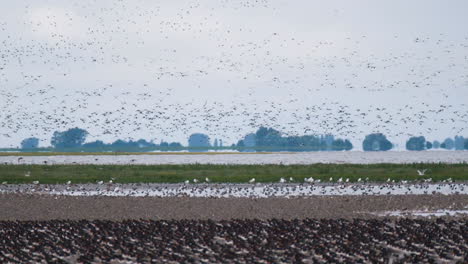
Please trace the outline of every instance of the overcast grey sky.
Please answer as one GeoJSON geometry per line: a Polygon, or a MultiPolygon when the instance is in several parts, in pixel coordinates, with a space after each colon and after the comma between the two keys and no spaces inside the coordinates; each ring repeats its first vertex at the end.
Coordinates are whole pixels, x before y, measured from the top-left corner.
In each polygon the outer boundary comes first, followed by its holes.
{"type": "Polygon", "coordinates": [[[203,132],[231,143],[262,125],[274,127],[288,134],[329,133],[350,139],[358,146],[368,132],[383,132],[393,141],[401,145],[410,135],[422,135],[431,140],[457,135],[468,135],[468,34],[468,1],[401,0],[395,1],[272,1],[266,0],[248,1],[125,1],[10,1],[2,0],[0,22],[0,146],[17,146],[23,137],[39,136],[42,145],[48,145],[53,131],[79,126],[91,132],[89,140],[102,139],[108,142],[120,138],[186,141],[190,133],[203,132]]]}

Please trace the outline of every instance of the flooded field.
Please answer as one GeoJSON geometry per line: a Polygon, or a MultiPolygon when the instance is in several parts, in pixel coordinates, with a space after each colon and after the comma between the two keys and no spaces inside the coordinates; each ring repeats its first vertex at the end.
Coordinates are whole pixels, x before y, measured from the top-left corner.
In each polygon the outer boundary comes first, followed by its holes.
{"type": "Polygon", "coordinates": [[[0,163],[7,164],[119,164],[146,164],[150,165],[165,164],[283,164],[287,165],[292,164],[301,164],[332,163],[341,164],[345,163],[356,164],[397,163],[397,164],[408,163],[464,163],[468,162],[468,151],[431,151],[399,152],[395,151],[381,152],[365,152],[353,151],[351,152],[313,152],[291,153],[252,153],[240,154],[236,153],[228,154],[211,154],[195,153],[187,154],[183,153],[171,154],[123,155],[70,155],[48,156],[0,156],[0,163]]]}

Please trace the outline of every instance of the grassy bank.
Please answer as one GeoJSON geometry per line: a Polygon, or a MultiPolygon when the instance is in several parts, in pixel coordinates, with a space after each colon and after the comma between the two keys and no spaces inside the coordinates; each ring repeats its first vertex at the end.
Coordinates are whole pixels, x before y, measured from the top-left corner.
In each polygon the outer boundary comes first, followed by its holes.
{"type": "Polygon", "coordinates": [[[373,182],[385,182],[389,178],[396,181],[407,180],[422,180],[430,178],[434,181],[441,181],[450,178],[456,181],[468,181],[468,164],[373,164],[369,165],[341,164],[288,165],[202,165],[198,164],[192,165],[0,165],[0,183],[5,182],[13,184],[24,183],[31,183],[35,181],[49,184],[70,182],[75,183],[94,183],[98,181],[108,181],[112,179],[117,183],[179,183],[195,179],[204,183],[206,176],[212,182],[246,183],[253,178],[258,182],[277,182],[282,178],[288,179],[292,177],[295,182],[304,182],[304,178],[312,177],[327,183],[332,176],[334,183],[341,177],[345,181],[348,177],[351,182],[356,182],[360,177],[363,181],[367,178],[373,182]],[[425,176],[419,176],[417,170],[426,170],[425,176]]]}

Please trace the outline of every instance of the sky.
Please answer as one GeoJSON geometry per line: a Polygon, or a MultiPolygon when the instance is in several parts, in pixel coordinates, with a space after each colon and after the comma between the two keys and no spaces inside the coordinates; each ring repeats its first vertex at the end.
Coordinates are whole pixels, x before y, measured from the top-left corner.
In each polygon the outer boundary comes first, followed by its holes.
{"type": "Polygon", "coordinates": [[[271,0],[167,1],[134,0],[106,1],[71,0],[51,1],[0,1],[2,10],[0,21],[0,147],[17,147],[23,138],[34,136],[40,138],[42,146],[48,146],[53,132],[79,126],[89,131],[88,141],[100,139],[110,143],[118,138],[176,141],[186,144],[190,133],[201,132],[230,144],[261,126],[273,127],[288,135],[320,134],[329,133],[351,140],[358,149],[366,133],[381,132],[401,148],[408,137],[424,135],[428,140],[440,140],[457,135],[468,136],[468,32],[468,1],[403,0],[389,1],[364,0],[348,1],[275,1],[271,0]]]}

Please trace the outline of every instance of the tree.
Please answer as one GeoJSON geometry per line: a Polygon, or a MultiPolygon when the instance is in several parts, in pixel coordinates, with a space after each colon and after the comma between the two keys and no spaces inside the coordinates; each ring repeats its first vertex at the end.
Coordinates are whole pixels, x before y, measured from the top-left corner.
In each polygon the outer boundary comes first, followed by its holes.
{"type": "Polygon", "coordinates": [[[424,137],[422,136],[418,136],[420,137],[411,137],[406,143],[406,149],[412,151],[420,151],[425,150],[426,145],[426,141],[424,137]]]}
{"type": "Polygon", "coordinates": [[[138,139],[140,140],[136,141],[137,142],[139,147],[141,148],[148,147],[154,147],[157,145],[155,144],[151,141],[152,142],[149,142],[144,139],[138,139]]]}
{"type": "Polygon", "coordinates": [[[243,140],[245,146],[248,147],[255,147],[256,145],[256,134],[252,133],[250,133],[246,135],[243,140]]]}
{"type": "Polygon", "coordinates": [[[257,131],[255,135],[256,141],[256,145],[259,146],[281,146],[282,144],[282,140],[281,133],[278,131],[272,128],[260,127],[257,131]]]}
{"type": "Polygon", "coordinates": [[[169,147],[174,148],[181,148],[182,146],[182,144],[178,142],[171,142],[169,145],[169,147]]]}
{"type": "Polygon", "coordinates": [[[455,136],[454,144],[455,150],[463,150],[464,148],[464,144],[465,140],[463,136],[455,136]]]}
{"type": "Polygon", "coordinates": [[[331,146],[331,150],[337,151],[341,151],[345,150],[348,151],[352,149],[353,148],[352,144],[349,140],[345,139],[347,140],[339,139],[337,139],[333,141],[331,146]]]}
{"type": "Polygon", "coordinates": [[[115,141],[110,145],[114,148],[119,148],[120,150],[128,148],[139,148],[139,143],[136,142],[131,140],[129,141],[127,141],[119,139],[115,141]]]}
{"type": "Polygon", "coordinates": [[[346,139],[344,143],[344,150],[348,151],[354,148],[353,147],[353,146],[351,142],[347,139],[346,139]]]}
{"type": "Polygon", "coordinates": [[[345,146],[345,144],[344,140],[340,139],[336,139],[338,140],[334,140],[331,145],[331,150],[338,151],[344,150],[345,146]]]}
{"type": "Polygon", "coordinates": [[[23,140],[22,140],[21,144],[21,148],[24,149],[31,149],[38,148],[39,144],[39,139],[34,137],[30,137],[32,138],[27,138],[23,140]]]}
{"type": "Polygon", "coordinates": [[[216,148],[218,147],[218,139],[215,139],[214,142],[213,146],[216,148]]]}
{"type": "Polygon", "coordinates": [[[245,145],[244,140],[239,140],[236,145],[238,147],[245,147],[245,145]]]}
{"type": "Polygon", "coordinates": [[[199,133],[195,133],[191,135],[190,136],[188,140],[189,147],[210,147],[210,137],[205,134],[199,133]]]}
{"type": "Polygon", "coordinates": [[[386,136],[381,133],[374,133],[366,136],[363,142],[363,150],[366,151],[386,151],[390,150],[393,146],[391,142],[387,140],[386,136]]]}
{"type": "Polygon", "coordinates": [[[436,149],[440,148],[441,145],[439,141],[435,140],[432,145],[433,148],[436,149]]]}
{"type": "Polygon", "coordinates": [[[107,144],[106,144],[102,141],[101,140],[97,140],[97,141],[86,143],[81,146],[84,148],[90,148],[92,149],[103,148],[107,146],[107,144]]]}
{"type": "Polygon", "coordinates": [[[443,143],[441,144],[441,148],[443,148],[449,150],[450,150],[454,148],[454,140],[450,138],[446,138],[448,139],[445,139],[443,143]]]}
{"type": "Polygon", "coordinates": [[[464,142],[464,149],[467,150],[468,150],[468,138],[466,138],[464,142]]]}
{"type": "MultiPolygon", "coordinates": [[[[321,136],[321,141],[322,141],[324,145],[326,150],[333,150],[334,136],[330,134],[326,134],[326,135],[321,136]]],[[[344,141],[340,142],[343,144],[344,144],[344,141]]]]}
{"type": "Polygon", "coordinates": [[[426,149],[432,149],[433,145],[431,142],[427,141],[426,144],[426,149]]]}
{"type": "Polygon", "coordinates": [[[53,147],[58,149],[63,148],[74,148],[82,146],[82,145],[85,141],[88,134],[89,133],[85,130],[78,128],[74,128],[70,129],[66,130],[68,131],[61,132],[55,131],[51,140],[51,143],[53,147]]]}

